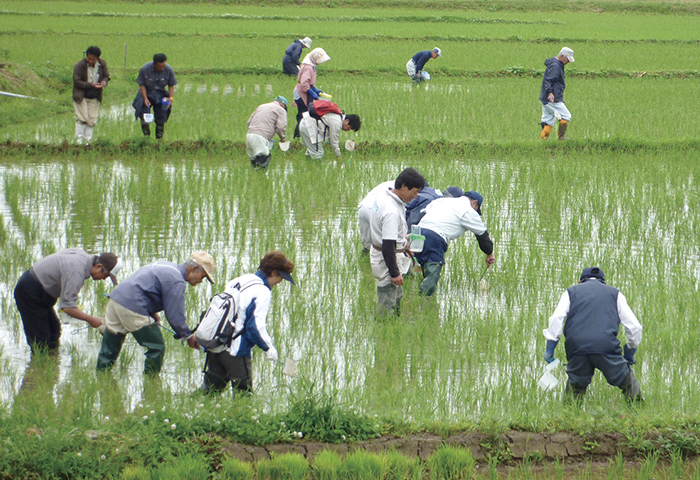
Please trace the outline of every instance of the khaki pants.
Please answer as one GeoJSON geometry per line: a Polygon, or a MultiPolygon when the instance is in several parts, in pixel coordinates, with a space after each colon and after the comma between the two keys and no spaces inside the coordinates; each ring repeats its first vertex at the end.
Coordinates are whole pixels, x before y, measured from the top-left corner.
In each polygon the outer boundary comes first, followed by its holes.
{"type": "Polygon", "coordinates": [[[126,334],[136,331],[155,322],[153,318],[149,316],[144,316],[129,310],[111,299],[108,303],[105,315],[105,324],[106,328],[115,333],[126,334]]]}
{"type": "Polygon", "coordinates": [[[76,116],[76,123],[86,125],[89,127],[95,127],[97,121],[100,102],[96,99],[84,99],[79,103],[74,101],[74,108],[76,116]]]}

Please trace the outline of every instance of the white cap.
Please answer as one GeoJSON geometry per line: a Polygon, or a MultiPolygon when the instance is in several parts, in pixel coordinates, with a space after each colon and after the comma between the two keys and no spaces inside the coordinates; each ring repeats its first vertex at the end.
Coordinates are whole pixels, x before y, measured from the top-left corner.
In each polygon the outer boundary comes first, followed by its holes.
{"type": "Polygon", "coordinates": [[[574,57],[574,51],[571,49],[567,47],[563,47],[559,53],[558,56],[565,56],[568,60],[570,62],[575,62],[574,57]]]}
{"type": "Polygon", "coordinates": [[[300,40],[303,45],[307,48],[310,48],[313,40],[308,37],[304,37],[304,38],[300,40]]]}
{"type": "Polygon", "coordinates": [[[438,57],[442,57],[441,53],[441,49],[437,47],[435,47],[432,51],[436,53],[438,57]]]}

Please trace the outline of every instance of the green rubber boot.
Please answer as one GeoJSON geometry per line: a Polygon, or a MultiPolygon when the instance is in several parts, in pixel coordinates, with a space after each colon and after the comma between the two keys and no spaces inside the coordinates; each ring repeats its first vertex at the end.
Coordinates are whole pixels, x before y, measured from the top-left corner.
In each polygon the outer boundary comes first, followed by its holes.
{"type": "Polygon", "coordinates": [[[127,335],[112,332],[108,329],[106,329],[103,335],[101,347],[97,360],[97,371],[107,370],[111,368],[119,355],[124,341],[127,335]]]}
{"type": "Polygon", "coordinates": [[[165,346],[160,327],[157,323],[154,323],[131,333],[139,344],[147,349],[145,354],[146,358],[144,368],[145,375],[156,375],[160,372],[164,358],[165,346]]]}
{"type": "Polygon", "coordinates": [[[427,262],[422,266],[424,279],[420,286],[419,293],[421,295],[428,296],[432,296],[436,290],[437,284],[440,278],[443,266],[444,265],[436,262],[427,262]]]}

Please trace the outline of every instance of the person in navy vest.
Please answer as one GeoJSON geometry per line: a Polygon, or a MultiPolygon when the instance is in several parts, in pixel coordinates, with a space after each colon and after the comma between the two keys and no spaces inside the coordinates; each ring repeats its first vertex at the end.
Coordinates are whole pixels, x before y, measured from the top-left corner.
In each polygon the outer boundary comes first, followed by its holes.
{"type": "Polygon", "coordinates": [[[642,327],[630,308],[624,295],[617,289],[606,284],[604,272],[598,267],[586,267],[581,274],[579,284],[569,288],[564,292],[555,311],[549,319],[549,327],[542,331],[548,343],[543,357],[548,364],[554,361],[554,353],[562,332],[565,337],[568,383],[565,391],[578,398],[583,396],[593,377],[595,369],[600,370],[610,385],[619,387],[628,401],[642,401],[639,383],[631,367],[635,362],[635,353],[642,339],[642,327]],[[620,328],[620,322],[625,327],[627,342],[623,349],[617,336],[620,328]]]}
{"type": "Polygon", "coordinates": [[[429,80],[429,76],[427,72],[423,72],[424,65],[430,60],[435,58],[442,57],[440,48],[436,47],[431,50],[421,51],[417,53],[407,62],[406,67],[407,73],[415,83],[420,84],[422,81],[429,80]]]}

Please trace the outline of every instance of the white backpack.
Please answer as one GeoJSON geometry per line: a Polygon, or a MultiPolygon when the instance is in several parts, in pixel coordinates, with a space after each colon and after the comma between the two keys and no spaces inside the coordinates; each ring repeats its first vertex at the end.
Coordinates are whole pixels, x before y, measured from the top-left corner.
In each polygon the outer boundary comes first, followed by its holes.
{"type": "Polygon", "coordinates": [[[225,349],[239,336],[243,333],[243,325],[239,325],[238,331],[236,325],[240,303],[240,292],[250,286],[263,283],[258,277],[242,286],[239,280],[230,281],[223,293],[218,294],[213,297],[207,310],[203,314],[198,325],[195,329],[195,340],[207,350],[213,353],[219,353],[225,349]]]}

